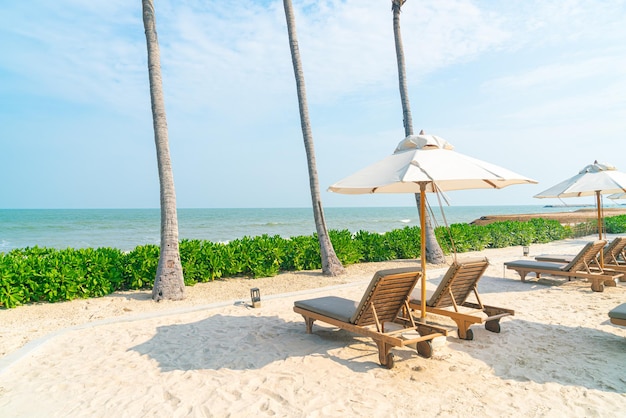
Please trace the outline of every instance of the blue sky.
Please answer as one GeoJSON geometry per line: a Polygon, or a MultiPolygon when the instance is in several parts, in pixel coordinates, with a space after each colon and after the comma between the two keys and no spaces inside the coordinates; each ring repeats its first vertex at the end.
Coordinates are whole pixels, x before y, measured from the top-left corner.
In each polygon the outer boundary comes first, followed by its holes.
{"type": "MultiPolygon", "coordinates": [[[[538,180],[538,185],[514,186],[500,190],[448,192],[451,205],[540,204],[561,202],[535,199],[531,196],[577,173],[583,167],[598,159],[626,172],[626,27],[626,1],[531,1],[409,0],[404,6],[401,21],[414,129],[443,137],[455,146],[456,151],[494,163],[538,180]]],[[[158,177],[149,98],[146,50],[140,0],[46,0],[16,1],[0,0],[0,208],[147,208],[159,206],[158,177]]],[[[282,1],[183,1],[155,0],[172,161],[179,208],[310,207],[309,183],[282,1]]],[[[293,0],[324,206],[413,206],[413,196],[399,195],[348,196],[326,192],[327,186],[391,153],[404,136],[389,0],[293,0]]],[[[593,203],[593,199],[569,200],[565,203],[593,203]]]]}

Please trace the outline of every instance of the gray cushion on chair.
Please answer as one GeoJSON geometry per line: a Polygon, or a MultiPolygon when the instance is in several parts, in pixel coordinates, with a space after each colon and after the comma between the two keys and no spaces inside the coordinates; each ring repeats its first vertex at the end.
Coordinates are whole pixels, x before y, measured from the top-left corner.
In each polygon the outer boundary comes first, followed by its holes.
{"type": "Polygon", "coordinates": [[[505,262],[504,265],[507,266],[511,266],[517,268],[527,268],[532,271],[533,267],[534,268],[545,270],[565,271],[565,267],[570,266],[558,263],[537,261],[531,260],[515,260],[517,261],[505,262]]]}
{"type": "Polygon", "coordinates": [[[294,306],[317,313],[345,322],[349,323],[358,306],[358,302],[334,296],[330,296],[326,297],[323,297],[299,301],[295,301],[294,306]]]}
{"type": "Polygon", "coordinates": [[[609,312],[609,317],[612,318],[617,319],[626,320],[626,303],[622,303],[624,304],[619,305],[613,309],[609,312]]]}

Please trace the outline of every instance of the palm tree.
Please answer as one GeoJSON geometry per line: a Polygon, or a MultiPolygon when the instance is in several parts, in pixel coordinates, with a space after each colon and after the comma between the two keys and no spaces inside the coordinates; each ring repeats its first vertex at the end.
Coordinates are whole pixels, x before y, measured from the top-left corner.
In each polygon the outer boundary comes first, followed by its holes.
{"type": "MultiPolygon", "coordinates": [[[[400,15],[402,6],[407,0],[392,0],[393,22],[394,36],[398,69],[399,84],[403,113],[403,122],[405,130],[405,136],[413,135],[412,119],[408,94],[408,88],[406,78],[406,72],[404,54],[400,26],[400,15]]],[[[424,217],[425,224],[426,250],[426,258],[428,262],[436,264],[441,264],[445,262],[445,257],[441,248],[437,241],[428,211],[420,213],[420,199],[423,198],[420,193],[415,195],[418,211],[420,217],[424,217]]],[[[423,131],[419,133],[423,134],[423,131]]]]}
{"type": "Polygon", "coordinates": [[[315,158],[313,138],[309,118],[304,79],[297,38],[295,19],[291,0],[283,0],[287,24],[292,60],[296,82],[302,130],[307,159],[311,195],[315,224],[320,247],[323,275],[336,276],[345,272],[345,271],[335,252],[326,227],[320,194],[315,158]]]}
{"type": "Polygon", "coordinates": [[[180,300],[184,299],[184,281],[179,251],[177,212],[172,166],[169,152],[168,133],[165,108],[162,89],[159,46],[157,37],[154,5],[152,0],[142,0],[143,20],[147,44],[150,92],[160,185],[161,231],[160,256],[151,298],[158,302],[163,299],[180,300]]]}
{"type": "Polygon", "coordinates": [[[401,100],[403,112],[403,123],[405,130],[405,136],[413,135],[412,119],[408,94],[408,88],[406,78],[406,73],[403,46],[400,28],[400,19],[401,7],[407,0],[392,0],[393,21],[394,37],[396,53],[401,100]]]}

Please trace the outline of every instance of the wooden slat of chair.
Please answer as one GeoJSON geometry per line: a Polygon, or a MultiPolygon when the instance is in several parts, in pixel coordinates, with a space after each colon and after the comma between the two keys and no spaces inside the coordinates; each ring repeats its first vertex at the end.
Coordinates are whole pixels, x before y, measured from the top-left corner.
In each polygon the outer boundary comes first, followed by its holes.
{"type": "MultiPolygon", "coordinates": [[[[449,317],[454,320],[458,328],[459,338],[473,340],[473,333],[470,328],[471,324],[484,323],[487,330],[494,332],[500,332],[499,320],[506,316],[514,315],[514,311],[509,309],[483,305],[479,298],[476,285],[480,278],[484,273],[489,265],[486,259],[468,260],[453,263],[442,279],[435,293],[427,303],[426,311],[431,313],[449,317]],[[474,294],[478,303],[471,303],[466,301],[470,293],[474,294]],[[466,308],[461,312],[460,307],[466,308]]],[[[419,305],[417,301],[411,301],[410,306],[416,310],[419,305]]]]}
{"type": "Polygon", "coordinates": [[[478,264],[460,264],[458,268],[450,280],[452,282],[448,284],[449,292],[444,291],[440,298],[431,306],[435,307],[442,308],[464,303],[471,291],[473,286],[476,282],[476,278],[482,276],[482,275],[486,269],[486,265],[478,264]]]}

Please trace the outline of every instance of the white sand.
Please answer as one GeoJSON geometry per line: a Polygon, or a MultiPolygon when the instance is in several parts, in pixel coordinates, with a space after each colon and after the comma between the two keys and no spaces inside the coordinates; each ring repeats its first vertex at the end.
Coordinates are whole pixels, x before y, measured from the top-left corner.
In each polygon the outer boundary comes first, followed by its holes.
{"type": "MultiPolygon", "coordinates": [[[[437,343],[432,359],[421,358],[410,348],[393,349],[397,362],[391,371],[379,366],[376,345],[370,340],[315,322],[313,335],[306,334],[303,319],[292,311],[294,300],[330,294],[359,300],[375,270],[417,264],[407,260],[349,266],[347,275],[328,279],[317,272],[303,272],[264,279],[219,281],[188,288],[186,301],[153,303],[148,292],[117,293],[107,297],[56,304],[41,304],[0,311],[0,417],[150,417],[351,416],[438,416],[447,417],[564,416],[607,417],[624,416],[626,409],[626,328],[609,324],[607,311],[626,300],[626,282],[596,294],[585,280],[522,283],[516,273],[503,269],[503,262],[523,257],[521,247],[480,252],[488,257],[492,264],[478,286],[483,303],[514,309],[517,315],[501,320],[502,332],[496,335],[475,324],[473,341],[458,340],[454,331],[437,343]],[[247,307],[250,287],[261,288],[262,306],[258,310],[247,307]]],[[[589,238],[531,246],[531,255],[575,253],[589,238]]],[[[429,266],[428,287],[434,289],[446,266],[429,266]]],[[[431,315],[429,321],[455,329],[453,322],[447,318],[431,315]]]]}

